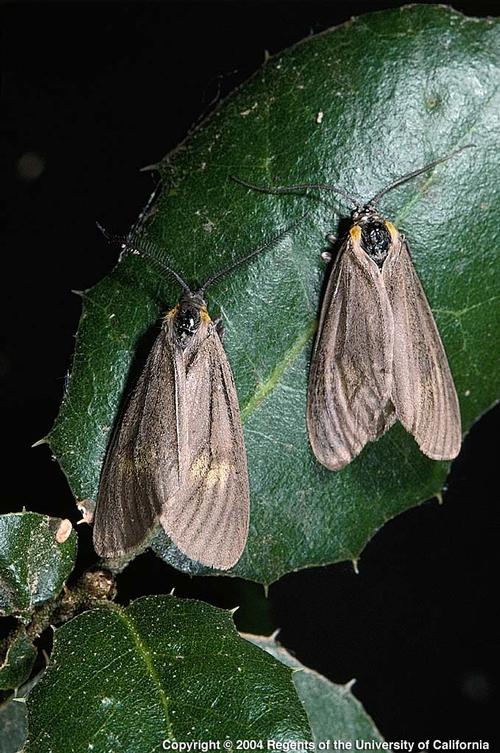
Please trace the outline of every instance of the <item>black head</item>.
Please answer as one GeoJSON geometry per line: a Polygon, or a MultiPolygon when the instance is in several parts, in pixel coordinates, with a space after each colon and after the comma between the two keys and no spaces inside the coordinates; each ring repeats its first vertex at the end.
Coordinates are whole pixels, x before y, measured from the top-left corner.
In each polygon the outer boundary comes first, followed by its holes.
{"type": "Polygon", "coordinates": [[[392,242],[391,234],[386,220],[380,217],[374,206],[370,203],[364,207],[355,209],[351,215],[353,226],[356,225],[361,228],[361,232],[360,243],[363,250],[377,265],[381,269],[384,262],[388,254],[390,246],[392,242]]]}
{"type": "Polygon", "coordinates": [[[174,310],[174,326],[176,335],[182,347],[186,347],[191,338],[195,335],[200,326],[203,315],[207,316],[206,311],[207,302],[201,295],[184,292],[179,303],[174,310]]]}

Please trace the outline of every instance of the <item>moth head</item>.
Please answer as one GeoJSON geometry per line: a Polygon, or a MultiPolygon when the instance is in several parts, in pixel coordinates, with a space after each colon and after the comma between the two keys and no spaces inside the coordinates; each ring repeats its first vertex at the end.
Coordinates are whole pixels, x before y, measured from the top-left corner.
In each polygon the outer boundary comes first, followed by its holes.
{"type": "Polygon", "coordinates": [[[365,225],[384,222],[384,221],[380,216],[373,202],[370,202],[362,207],[358,204],[351,214],[352,223],[364,227],[365,225]]]}
{"type": "Polygon", "coordinates": [[[193,293],[189,290],[185,290],[181,297],[179,306],[182,308],[192,308],[196,310],[201,310],[207,306],[207,300],[204,294],[204,290],[203,289],[193,293]]]}
{"type": "Polygon", "coordinates": [[[193,337],[197,332],[203,320],[208,322],[209,318],[206,307],[207,303],[204,297],[199,293],[192,293],[185,290],[178,304],[166,315],[166,321],[173,320],[174,329],[177,340],[183,349],[186,348],[193,337]]]}

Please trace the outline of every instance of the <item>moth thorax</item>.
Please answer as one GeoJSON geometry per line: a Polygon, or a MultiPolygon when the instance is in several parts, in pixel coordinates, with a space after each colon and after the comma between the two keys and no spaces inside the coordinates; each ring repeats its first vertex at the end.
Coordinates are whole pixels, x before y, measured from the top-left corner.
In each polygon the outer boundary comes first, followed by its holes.
{"type": "Polygon", "coordinates": [[[373,208],[366,207],[358,213],[357,223],[361,228],[361,247],[377,265],[381,269],[386,258],[392,241],[390,232],[385,221],[377,214],[373,208]]]}
{"type": "Polygon", "coordinates": [[[206,306],[205,300],[199,295],[186,295],[181,300],[177,308],[174,325],[176,335],[182,347],[186,347],[190,340],[197,331],[201,322],[202,309],[206,306]]]}

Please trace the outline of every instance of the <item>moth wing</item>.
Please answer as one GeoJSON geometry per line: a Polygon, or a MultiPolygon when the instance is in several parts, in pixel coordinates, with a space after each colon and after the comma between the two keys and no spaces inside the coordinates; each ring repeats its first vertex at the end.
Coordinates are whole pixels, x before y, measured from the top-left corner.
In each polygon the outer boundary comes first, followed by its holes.
{"type": "Polygon", "coordinates": [[[393,312],[395,333],[394,342],[394,377],[392,397],[397,417],[408,431],[413,434],[422,452],[431,458],[438,460],[453,459],[460,452],[461,438],[461,422],[458,398],[443,345],[425,294],[412,262],[409,246],[406,240],[400,236],[399,246],[392,257],[387,259],[383,272],[393,312]]]}
{"type": "Polygon", "coordinates": [[[179,408],[179,402],[184,390],[184,374],[173,351],[169,320],[165,320],[162,330],[156,339],[140,377],[114,433],[102,471],[95,515],[93,536],[95,551],[103,557],[118,557],[140,544],[153,529],[159,518],[163,500],[178,488],[180,478],[179,459],[185,439],[185,428],[179,408]]]}
{"type": "Polygon", "coordinates": [[[186,413],[185,420],[188,427],[188,437],[185,453],[182,458],[182,483],[177,493],[166,500],[161,513],[161,522],[167,534],[181,551],[194,560],[218,569],[229,569],[238,561],[245,547],[248,533],[250,501],[246,455],[237,394],[230,366],[214,323],[202,323],[193,345],[193,359],[186,364],[185,392],[183,405],[178,408],[186,413]]]}
{"type": "Polygon", "coordinates": [[[353,460],[368,442],[379,438],[395,420],[393,407],[390,401],[392,372],[393,330],[391,308],[379,269],[363,250],[359,242],[350,235],[340,250],[326,289],[310,369],[307,403],[307,425],[311,446],[316,457],[323,465],[332,470],[339,470],[353,460]]]}

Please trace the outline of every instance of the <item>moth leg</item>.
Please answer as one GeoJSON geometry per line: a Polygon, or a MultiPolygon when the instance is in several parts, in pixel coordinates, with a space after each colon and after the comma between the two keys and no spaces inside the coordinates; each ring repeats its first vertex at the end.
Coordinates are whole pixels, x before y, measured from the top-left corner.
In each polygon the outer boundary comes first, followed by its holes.
{"type": "MultiPolygon", "coordinates": [[[[326,264],[330,263],[332,259],[334,254],[332,249],[326,249],[321,252],[321,258],[326,264]]],[[[338,239],[337,235],[332,232],[326,233],[325,240],[333,247],[337,243],[338,239]]]]}

